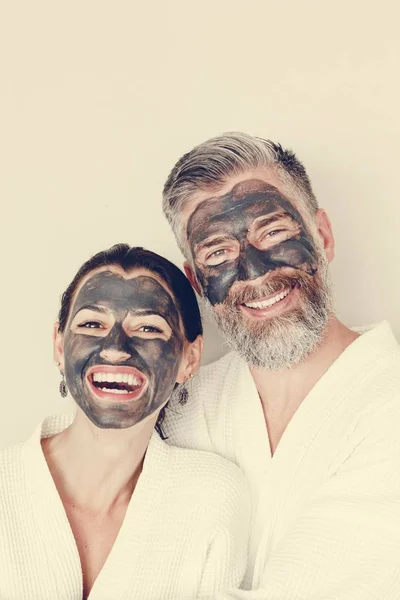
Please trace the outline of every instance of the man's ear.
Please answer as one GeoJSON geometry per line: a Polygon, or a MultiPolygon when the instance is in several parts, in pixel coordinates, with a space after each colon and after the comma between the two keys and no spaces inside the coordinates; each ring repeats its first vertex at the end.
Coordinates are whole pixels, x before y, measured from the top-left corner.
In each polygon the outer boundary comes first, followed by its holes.
{"type": "Polygon", "coordinates": [[[316,215],[316,220],[317,228],[319,235],[322,240],[328,262],[332,261],[335,255],[335,243],[330,220],[325,210],[323,209],[318,209],[316,215]]]}
{"type": "Polygon", "coordinates": [[[184,261],[184,271],[192,286],[199,295],[200,296],[202,296],[202,294],[200,286],[197,280],[193,270],[188,261],[184,261]]]}
{"type": "Polygon", "coordinates": [[[59,324],[60,323],[56,322],[53,327],[53,357],[55,362],[60,370],[64,370],[64,359],[63,340],[63,336],[59,329],[59,324]]]}

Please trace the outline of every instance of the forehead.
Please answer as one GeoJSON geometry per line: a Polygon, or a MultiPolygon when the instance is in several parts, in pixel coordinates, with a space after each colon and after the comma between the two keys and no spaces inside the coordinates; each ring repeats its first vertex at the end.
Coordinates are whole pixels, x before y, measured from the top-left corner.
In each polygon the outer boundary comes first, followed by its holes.
{"type": "Polygon", "coordinates": [[[117,310],[122,309],[136,310],[141,309],[152,310],[157,313],[162,314],[176,313],[176,304],[172,295],[164,283],[159,280],[156,275],[149,271],[142,269],[126,273],[121,269],[112,266],[108,266],[89,273],[81,282],[76,292],[71,313],[75,314],[85,306],[96,305],[100,304],[117,310]]]}
{"type": "Polygon", "coordinates": [[[275,213],[286,214],[303,226],[303,219],[292,201],[287,197],[276,187],[270,183],[259,179],[246,179],[235,184],[227,193],[211,198],[198,200],[195,206],[191,205],[192,211],[187,221],[187,235],[192,241],[200,235],[201,238],[205,231],[210,235],[213,231],[217,232],[221,227],[226,228],[246,227],[255,219],[262,216],[275,213]]]}
{"type": "Polygon", "coordinates": [[[264,168],[258,168],[260,169],[246,171],[230,177],[220,186],[217,188],[211,188],[196,191],[190,198],[183,212],[187,218],[195,209],[200,203],[207,199],[218,198],[227,194],[238,184],[247,182],[253,180],[257,180],[275,187],[279,190],[284,193],[282,181],[272,169],[264,168]]]}

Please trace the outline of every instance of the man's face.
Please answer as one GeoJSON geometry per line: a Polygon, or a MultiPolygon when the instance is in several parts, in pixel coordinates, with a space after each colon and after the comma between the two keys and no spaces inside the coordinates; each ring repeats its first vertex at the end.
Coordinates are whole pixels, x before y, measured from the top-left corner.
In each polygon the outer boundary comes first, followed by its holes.
{"type": "Polygon", "coordinates": [[[67,384],[73,398],[93,423],[102,428],[125,428],[133,425],[160,409],[168,399],[173,389],[182,356],[184,337],[181,331],[178,311],[172,295],[150,274],[127,277],[111,270],[102,271],[90,275],[80,288],[73,303],[64,336],[64,367],[67,384]]]}
{"type": "Polygon", "coordinates": [[[245,342],[239,331],[250,334],[249,343],[259,342],[260,335],[264,340],[285,333],[284,323],[300,321],[312,307],[316,313],[325,301],[322,297],[324,285],[319,272],[326,260],[298,208],[276,187],[260,179],[248,179],[235,184],[230,191],[216,198],[204,199],[197,203],[187,220],[186,234],[196,277],[220,327],[234,347],[239,351],[245,342]]]}
{"type": "Polygon", "coordinates": [[[224,302],[235,283],[256,280],[270,272],[287,267],[304,272],[311,276],[317,271],[317,257],[312,237],[308,232],[302,217],[293,204],[274,187],[260,180],[249,180],[238,184],[228,193],[213,201],[205,200],[196,208],[188,220],[187,235],[191,251],[195,261],[195,271],[204,293],[213,306],[224,302]]]}

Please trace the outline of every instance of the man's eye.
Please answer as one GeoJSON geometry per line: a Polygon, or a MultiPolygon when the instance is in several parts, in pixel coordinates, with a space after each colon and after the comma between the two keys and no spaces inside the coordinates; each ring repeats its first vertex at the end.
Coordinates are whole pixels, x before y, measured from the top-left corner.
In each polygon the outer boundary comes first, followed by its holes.
{"type": "Polygon", "coordinates": [[[223,248],[219,249],[212,252],[207,255],[205,260],[206,264],[210,265],[211,266],[217,266],[223,262],[227,259],[228,251],[227,249],[223,248]]]}
{"type": "Polygon", "coordinates": [[[203,256],[202,255],[199,261],[206,266],[213,267],[218,267],[224,264],[229,261],[233,260],[237,257],[239,250],[239,245],[234,239],[231,244],[228,244],[221,247],[215,245],[214,249],[210,248],[208,252],[203,256]]]}
{"type": "Polygon", "coordinates": [[[212,267],[217,267],[225,263],[228,259],[228,249],[222,248],[209,253],[205,259],[205,265],[212,267]]]}
{"type": "Polygon", "coordinates": [[[210,253],[207,257],[207,259],[217,257],[222,255],[227,251],[224,249],[219,249],[210,253]]]}
{"type": "Polygon", "coordinates": [[[79,328],[84,328],[97,329],[102,328],[102,326],[99,322],[93,321],[88,321],[78,325],[79,328]]]}
{"type": "Polygon", "coordinates": [[[282,234],[287,234],[287,230],[284,228],[280,228],[278,229],[268,230],[264,232],[262,232],[259,238],[259,241],[268,240],[277,236],[282,236],[282,234]]]}

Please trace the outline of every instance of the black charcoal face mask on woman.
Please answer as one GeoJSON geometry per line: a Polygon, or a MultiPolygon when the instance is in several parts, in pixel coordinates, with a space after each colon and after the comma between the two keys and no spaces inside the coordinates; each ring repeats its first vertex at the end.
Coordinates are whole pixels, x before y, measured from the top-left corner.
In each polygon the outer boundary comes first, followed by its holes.
{"type": "Polygon", "coordinates": [[[110,271],[100,271],[84,282],[74,302],[64,336],[65,373],[67,384],[73,398],[93,423],[102,428],[121,428],[130,427],[150,415],[165,404],[173,389],[182,356],[184,339],[180,327],[179,314],[173,297],[154,277],[141,275],[127,278],[110,271]],[[107,371],[129,375],[121,381],[101,381],[101,374],[107,371]],[[116,363],[108,357],[113,352],[117,359],[116,363]]]}

